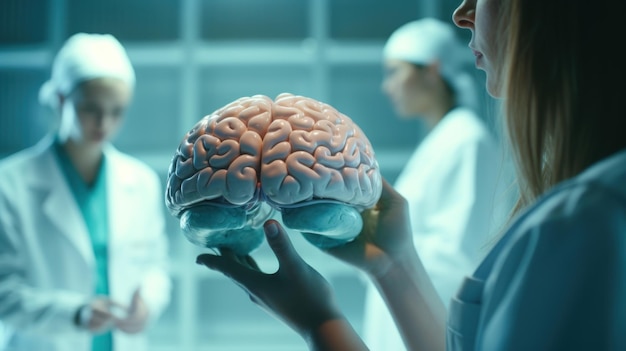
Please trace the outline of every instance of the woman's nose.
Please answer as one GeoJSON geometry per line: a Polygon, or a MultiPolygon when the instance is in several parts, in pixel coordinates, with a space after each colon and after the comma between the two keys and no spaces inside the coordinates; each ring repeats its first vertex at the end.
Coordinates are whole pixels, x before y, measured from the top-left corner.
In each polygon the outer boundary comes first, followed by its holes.
{"type": "Polygon", "coordinates": [[[475,8],[475,0],[464,0],[457,8],[453,13],[452,19],[455,24],[456,25],[461,28],[473,29],[474,24],[475,8]]]}

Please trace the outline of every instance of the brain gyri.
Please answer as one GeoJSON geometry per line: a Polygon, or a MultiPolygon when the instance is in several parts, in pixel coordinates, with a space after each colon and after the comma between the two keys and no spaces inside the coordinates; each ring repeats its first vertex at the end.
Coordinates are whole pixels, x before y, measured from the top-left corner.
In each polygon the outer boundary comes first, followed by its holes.
{"type": "Polygon", "coordinates": [[[261,223],[276,211],[280,212],[284,225],[303,232],[308,240],[319,246],[332,246],[351,240],[361,228],[359,212],[374,205],[380,197],[382,184],[379,168],[372,146],[362,130],[348,117],[329,105],[311,98],[284,93],[273,100],[263,95],[239,98],[198,121],[182,140],[170,164],[166,192],[166,204],[171,214],[181,219],[181,226],[189,240],[196,244],[207,247],[227,247],[246,254],[255,248],[263,239],[261,223]]]}

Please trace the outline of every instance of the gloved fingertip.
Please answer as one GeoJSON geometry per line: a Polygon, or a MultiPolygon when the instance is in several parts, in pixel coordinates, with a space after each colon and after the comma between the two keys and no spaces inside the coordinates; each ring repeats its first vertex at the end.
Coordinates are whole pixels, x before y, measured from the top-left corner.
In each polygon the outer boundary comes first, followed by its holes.
{"type": "Polygon", "coordinates": [[[264,226],[265,232],[268,238],[273,238],[277,236],[279,232],[279,230],[278,226],[276,222],[271,220],[266,222],[264,226]]]}

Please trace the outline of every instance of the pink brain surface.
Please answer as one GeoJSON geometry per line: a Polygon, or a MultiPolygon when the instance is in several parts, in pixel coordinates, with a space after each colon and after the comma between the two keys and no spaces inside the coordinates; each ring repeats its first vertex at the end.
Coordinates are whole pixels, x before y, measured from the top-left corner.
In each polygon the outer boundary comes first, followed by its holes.
{"type": "Polygon", "coordinates": [[[348,117],[329,105],[311,98],[284,93],[277,96],[275,101],[263,95],[239,98],[198,121],[183,139],[170,164],[167,184],[166,203],[172,213],[177,216],[186,209],[207,202],[224,206],[253,206],[263,200],[275,208],[303,206],[314,201],[329,201],[351,205],[361,210],[373,206],[380,197],[382,186],[380,171],[372,146],[362,130],[348,117]]]}

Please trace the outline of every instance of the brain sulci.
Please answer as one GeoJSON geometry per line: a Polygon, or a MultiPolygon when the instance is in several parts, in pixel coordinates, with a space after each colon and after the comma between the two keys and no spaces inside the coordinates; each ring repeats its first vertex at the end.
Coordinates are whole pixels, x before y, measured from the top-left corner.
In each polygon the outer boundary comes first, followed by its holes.
{"type": "Polygon", "coordinates": [[[264,95],[257,95],[239,98],[198,121],[182,140],[169,165],[166,195],[166,205],[172,214],[178,216],[184,211],[195,206],[208,203],[218,206],[252,208],[261,201],[276,209],[292,208],[322,201],[333,202],[350,205],[360,210],[373,206],[380,197],[382,186],[380,171],[372,146],[364,133],[351,119],[328,104],[303,96],[284,93],[272,99],[264,95]]]}

